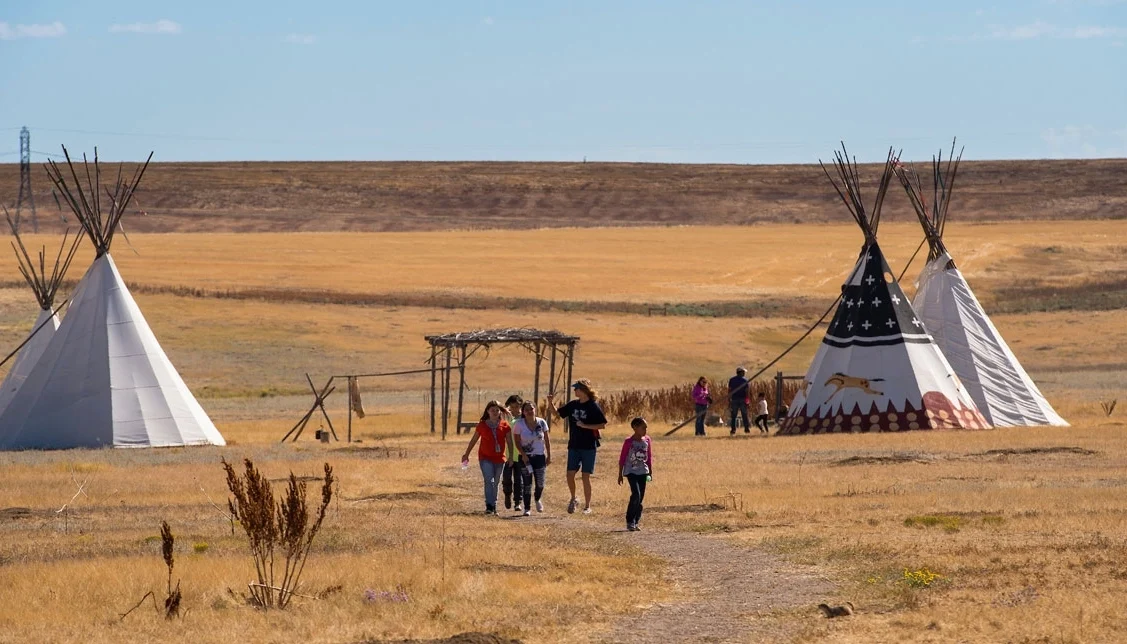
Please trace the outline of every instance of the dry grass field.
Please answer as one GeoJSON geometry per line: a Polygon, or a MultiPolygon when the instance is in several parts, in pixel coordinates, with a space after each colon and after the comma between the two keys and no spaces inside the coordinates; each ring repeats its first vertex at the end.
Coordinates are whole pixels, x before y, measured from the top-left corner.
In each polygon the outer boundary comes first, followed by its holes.
{"type": "MultiPolygon", "coordinates": [[[[737,362],[756,370],[786,347],[829,305],[857,253],[861,235],[852,227],[784,225],[447,233],[137,234],[115,242],[115,258],[158,338],[231,444],[227,448],[0,453],[0,641],[348,641],[443,637],[472,630],[530,641],[627,641],[621,625],[640,616],[658,626],[673,605],[727,598],[703,596],[682,578],[693,565],[661,550],[661,534],[695,540],[702,558],[723,544],[762,554],[832,585],[816,602],[788,594],[789,577],[762,579],[735,563],[729,574],[777,593],[778,602],[753,614],[728,615],[736,627],[721,641],[853,641],[1082,642],[1123,640],[1127,631],[1119,600],[1127,586],[1126,424],[1119,409],[1107,418],[1098,404],[1127,392],[1127,336],[1125,222],[1065,221],[951,225],[947,241],[1003,334],[1072,428],[781,438],[663,436],[655,425],[656,469],[642,534],[620,531],[627,493],[613,483],[612,448],[603,450],[595,480],[595,514],[567,516],[562,467],[550,468],[545,514],[522,519],[480,517],[480,475],[459,470],[463,439],[438,440],[425,431],[422,376],[363,382],[368,417],[354,422],[355,444],[276,443],[308,406],[303,376],[418,368],[426,357],[425,334],[494,326],[554,328],[579,335],[578,372],[608,390],[664,387],[698,377],[726,378],[737,362]],[[231,532],[220,458],[251,458],[273,478],[315,475],[327,460],[342,481],[306,570],[301,597],[288,612],[261,613],[239,599],[253,573],[245,539],[231,532]],[[157,529],[164,518],[178,538],[175,577],[181,579],[187,616],[168,623],[147,606],[119,619],[147,591],[165,588],[157,529]],[[856,605],[853,618],[825,621],[814,607],[819,600],[856,605]],[[400,589],[408,601],[366,600],[364,592],[400,589]],[[647,316],[649,307],[700,304],[647,316]]],[[[468,369],[470,413],[495,394],[531,390],[532,361],[516,349],[498,349],[468,369]]],[[[10,283],[0,291],[0,345],[16,346],[35,314],[31,294],[10,283]]],[[[882,244],[895,271],[903,268],[919,241],[918,225],[882,225],[882,244]]],[[[815,349],[818,332],[777,367],[801,374],[815,349]]],[[[329,401],[340,429],[344,398],[329,401]]],[[[627,431],[611,427],[611,446],[627,431]]]]}
{"type": "MultiPolygon", "coordinates": [[[[694,165],[615,163],[426,163],[422,162],[160,163],[159,152],[138,193],[138,203],[149,215],[129,222],[131,232],[411,231],[461,229],[521,229],[576,226],[636,226],[822,222],[840,221],[840,206],[818,165],[694,165]]],[[[953,210],[962,221],[1052,219],[1121,219],[1127,211],[1127,200],[1122,191],[1127,159],[1096,160],[966,161],[960,168],[953,210]]],[[[58,221],[46,174],[36,167],[33,182],[43,225],[55,225],[58,221]]],[[[0,204],[13,205],[18,194],[18,164],[0,164],[0,204]]],[[[888,220],[915,221],[902,190],[892,191],[884,209],[888,220]]],[[[877,165],[864,165],[862,176],[878,177],[877,165]]]]}

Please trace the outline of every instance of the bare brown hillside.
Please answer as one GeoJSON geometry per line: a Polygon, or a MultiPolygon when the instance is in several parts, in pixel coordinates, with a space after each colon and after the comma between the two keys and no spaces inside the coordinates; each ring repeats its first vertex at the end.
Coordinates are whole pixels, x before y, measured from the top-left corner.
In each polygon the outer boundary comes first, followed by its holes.
{"type": "MultiPolygon", "coordinates": [[[[818,165],[690,165],[609,163],[407,162],[243,162],[235,163],[157,163],[151,166],[139,192],[139,204],[148,216],[126,218],[129,231],[363,231],[751,223],[840,221],[845,213],[818,165]]],[[[1127,214],[1127,159],[1101,160],[1001,161],[965,162],[961,168],[952,213],[961,221],[1124,218],[1127,214]]],[[[41,223],[55,227],[59,221],[45,172],[38,166],[32,174],[41,223]]],[[[13,206],[18,188],[18,165],[4,164],[0,166],[0,203],[13,206]]],[[[907,200],[898,188],[886,202],[885,219],[897,220],[911,217],[907,200]]],[[[875,179],[880,167],[870,164],[861,170],[875,179]]]]}

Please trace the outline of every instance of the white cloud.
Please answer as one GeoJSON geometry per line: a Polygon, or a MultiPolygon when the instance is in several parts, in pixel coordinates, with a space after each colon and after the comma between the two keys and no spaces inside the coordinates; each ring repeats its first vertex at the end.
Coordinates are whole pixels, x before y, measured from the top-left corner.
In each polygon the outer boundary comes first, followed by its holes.
{"type": "Polygon", "coordinates": [[[108,28],[111,33],[165,34],[181,34],[182,28],[179,23],[166,19],[160,19],[155,22],[147,23],[113,24],[108,28]]]}
{"type": "Polygon", "coordinates": [[[493,17],[486,17],[482,19],[481,23],[488,26],[492,26],[495,22],[493,17]]]}
{"type": "Polygon", "coordinates": [[[1061,27],[1038,20],[1033,23],[1011,27],[992,26],[990,36],[995,39],[1014,40],[1025,40],[1046,37],[1061,39],[1084,39],[1127,36],[1127,28],[1112,26],[1093,26],[1061,27]]]}
{"type": "Polygon", "coordinates": [[[1104,131],[1089,125],[1068,125],[1061,128],[1050,128],[1042,133],[1041,138],[1047,145],[1052,158],[1085,158],[1100,157],[1107,158],[1127,156],[1127,127],[1116,130],[1104,131]]]}
{"type": "Polygon", "coordinates": [[[288,43],[302,45],[313,45],[316,41],[316,36],[309,34],[303,34],[291,33],[286,36],[284,40],[288,43]]]}
{"type": "Polygon", "coordinates": [[[0,40],[12,40],[22,38],[45,38],[60,37],[68,33],[65,27],[59,20],[49,24],[35,24],[27,25],[21,24],[11,25],[6,22],[0,22],[0,40]]]}

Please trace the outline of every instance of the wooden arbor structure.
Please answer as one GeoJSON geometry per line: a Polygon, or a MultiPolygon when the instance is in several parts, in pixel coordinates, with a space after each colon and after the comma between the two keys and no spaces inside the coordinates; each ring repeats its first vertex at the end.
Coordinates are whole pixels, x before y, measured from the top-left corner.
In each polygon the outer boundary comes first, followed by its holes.
{"type": "Polygon", "coordinates": [[[548,360],[547,394],[553,394],[560,389],[560,380],[564,380],[563,387],[566,391],[566,400],[570,399],[570,390],[576,345],[580,338],[553,330],[548,331],[526,328],[509,328],[470,331],[424,337],[432,348],[429,360],[431,374],[430,427],[432,434],[437,430],[437,415],[441,410],[441,429],[443,440],[447,436],[452,398],[452,371],[458,374],[455,431],[460,434],[462,424],[466,361],[481,349],[490,350],[493,345],[515,344],[524,348],[534,355],[535,366],[532,398],[539,403],[543,361],[548,360]],[[444,361],[444,367],[438,364],[444,361]]]}

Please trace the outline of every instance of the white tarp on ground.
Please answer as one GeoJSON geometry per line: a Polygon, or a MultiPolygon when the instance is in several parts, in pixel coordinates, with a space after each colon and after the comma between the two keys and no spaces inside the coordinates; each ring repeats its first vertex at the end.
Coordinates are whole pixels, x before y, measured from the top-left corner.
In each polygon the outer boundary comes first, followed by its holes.
{"type": "Polygon", "coordinates": [[[61,449],[79,447],[156,447],[207,444],[225,445],[225,441],[171,364],[122,280],[109,253],[96,260],[79,283],[65,317],[42,356],[6,408],[0,411],[0,449],[61,449]]]}
{"type": "Polygon", "coordinates": [[[996,426],[1069,425],[1054,410],[1025,371],[983,309],[959,270],[953,266],[950,255],[945,253],[927,264],[921,274],[913,306],[987,421],[996,426]]]}
{"type": "Polygon", "coordinates": [[[894,431],[955,428],[980,429],[987,424],[928,332],[930,328],[919,318],[891,274],[877,243],[865,249],[845,286],[840,303],[786,417],[780,424],[779,434],[894,431]]]}
{"type": "Polygon", "coordinates": [[[9,371],[0,387],[0,410],[3,410],[26,379],[48,345],[60,323],[58,317],[50,310],[41,310],[29,332],[31,336],[21,349],[15,358],[9,371]]]}

